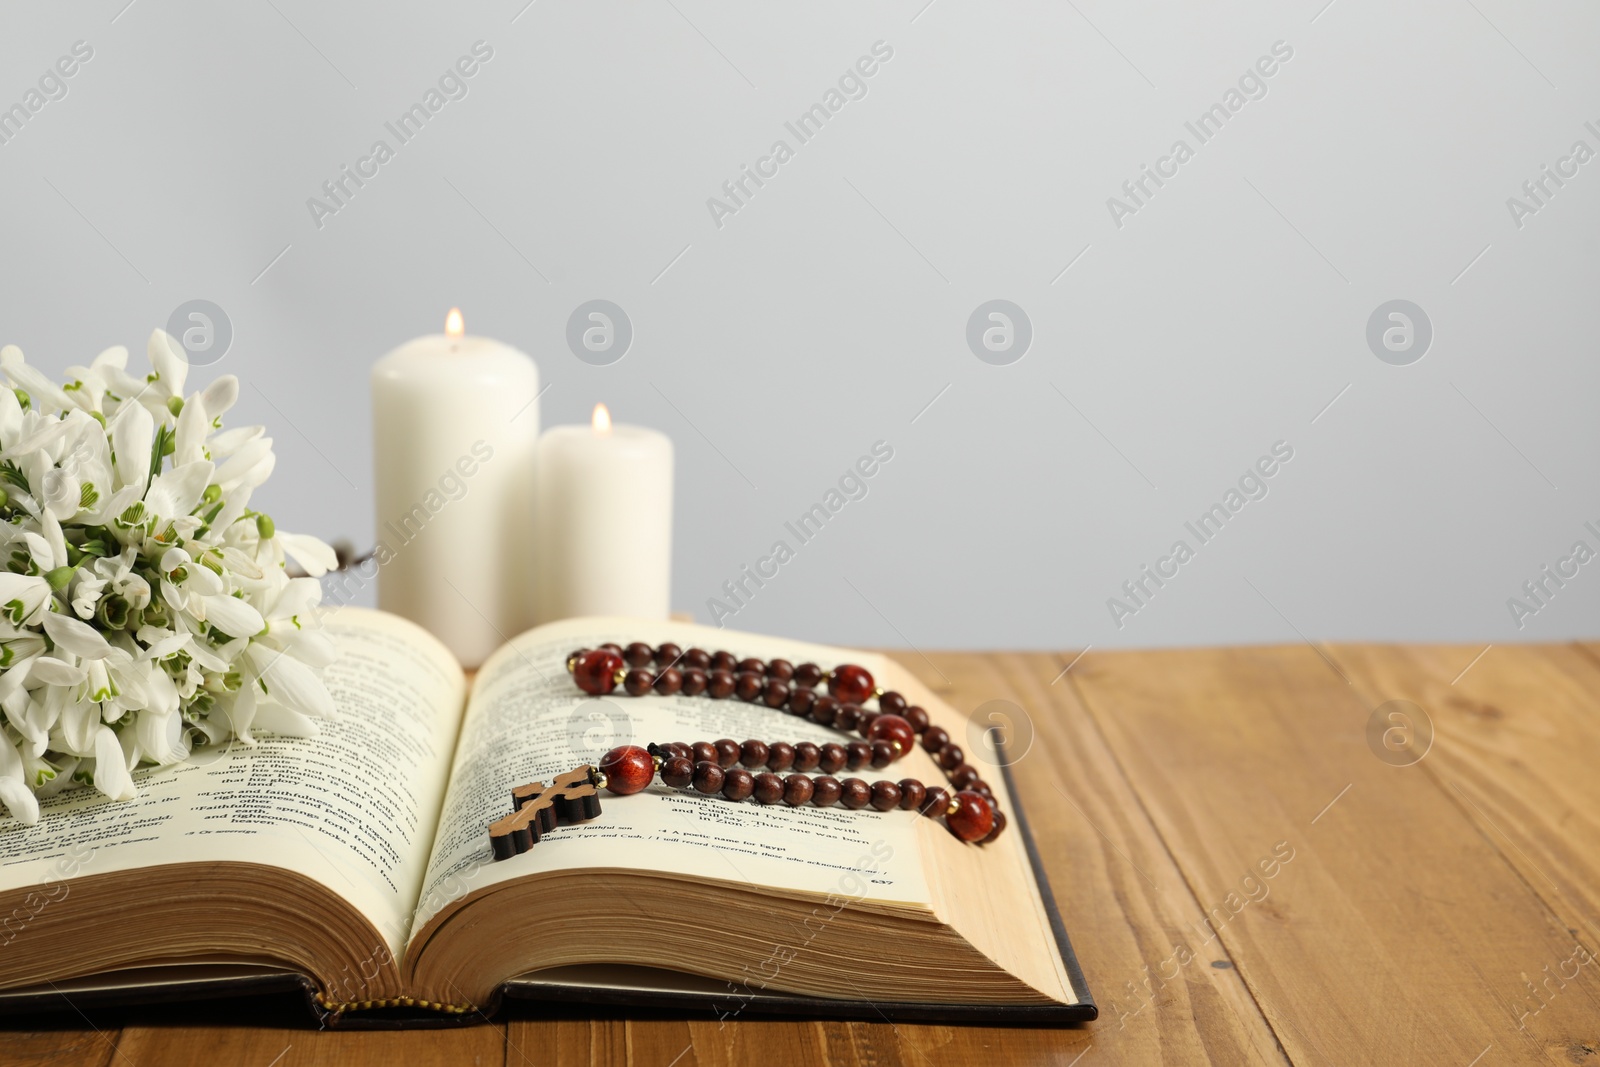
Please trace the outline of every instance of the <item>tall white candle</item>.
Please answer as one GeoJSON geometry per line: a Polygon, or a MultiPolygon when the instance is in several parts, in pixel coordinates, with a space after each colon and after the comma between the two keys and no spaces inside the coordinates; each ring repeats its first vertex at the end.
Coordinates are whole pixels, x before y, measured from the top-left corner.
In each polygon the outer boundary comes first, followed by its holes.
{"type": "Polygon", "coordinates": [[[673,478],[673,445],[667,436],[646,428],[611,423],[606,407],[598,404],[591,425],[553,427],[539,441],[537,471],[536,536],[533,550],[538,623],[580,615],[619,615],[662,620],[669,615],[673,478]]]}
{"type": "Polygon", "coordinates": [[[415,339],[386,354],[372,368],[373,413],[380,607],[415,621],[443,641],[466,667],[478,666],[499,645],[532,625],[533,480],[539,428],[537,367],[527,355],[495,340],[465,335],[459,310],[451,309],[444,334],[415,339]]]}

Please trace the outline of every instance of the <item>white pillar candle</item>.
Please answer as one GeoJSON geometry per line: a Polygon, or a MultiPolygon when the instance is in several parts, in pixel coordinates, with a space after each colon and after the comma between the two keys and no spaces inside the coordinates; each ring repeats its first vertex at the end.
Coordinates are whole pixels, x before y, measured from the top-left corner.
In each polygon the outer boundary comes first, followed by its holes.
{"type": "Polygon", "coordinates": [[[417,622],[444,642],[467,668],[477,666],[499,645],[532,625],[533,480],[539,428],[537,367],[527,355],[495,340],[464,335],[460,312],[452,308],[443,334],[418,338],[386,354],[372,368],[373,413],[380,607],[417,622]]]}
{"type": "Polygon", "coordinates": [[[612,423],[604,404],[597,404],[591,426],[555,426],[540,438],[536,480],[535,585],[538,623],[580,615],[614,615],[663,620],[669,615],[673,478],[673,448],[669,437],[650,429],[612,423]]]}

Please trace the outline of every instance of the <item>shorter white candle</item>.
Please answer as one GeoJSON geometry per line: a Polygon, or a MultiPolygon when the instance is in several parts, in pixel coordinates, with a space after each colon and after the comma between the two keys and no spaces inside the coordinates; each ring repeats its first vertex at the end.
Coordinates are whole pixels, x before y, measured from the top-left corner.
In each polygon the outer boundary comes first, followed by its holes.
{"type": "Polygon", "coordinates": [[[534,557],[537,622],[584,615],[613,615],[662,620],[669,615],[673,484],[673,445],[667,436],[646,428],[612,423],[604,404],[596,404],[591,425],[553,427],[540,438],[537,457],[534,557]]]}

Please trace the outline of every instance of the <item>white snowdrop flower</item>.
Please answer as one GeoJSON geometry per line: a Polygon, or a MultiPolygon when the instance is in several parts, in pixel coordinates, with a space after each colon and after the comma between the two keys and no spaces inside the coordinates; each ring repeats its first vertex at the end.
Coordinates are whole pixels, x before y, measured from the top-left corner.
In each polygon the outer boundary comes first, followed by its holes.
{"type": "Polygon", "coordinates": [[[0,353],[0,556],[0,804],[22,822],[40,818],[39,800],[83,780],[110,798],[136,796],[136,770],[186,759],[192,739],[253,741],[252,729],[306,736],[334,712],[320,674],[335,652],[317,624],[321,590],[314,578],[289,578],[285,565],[290,558],[314,576],[337,566],[333,550],[315,538],[278,532],[269,518],[250,509],[250,498],[274,470],[272,442],[260,426],[221,430],[220,417],[238,401],[238,381],[228,375],[185,397],[189,366],[180,346],[158,329],[146,344],[153,373],[142,378],[128,370],[126,348],[107,348],[60,386],[30,366],[15,345],[0,353]]]}

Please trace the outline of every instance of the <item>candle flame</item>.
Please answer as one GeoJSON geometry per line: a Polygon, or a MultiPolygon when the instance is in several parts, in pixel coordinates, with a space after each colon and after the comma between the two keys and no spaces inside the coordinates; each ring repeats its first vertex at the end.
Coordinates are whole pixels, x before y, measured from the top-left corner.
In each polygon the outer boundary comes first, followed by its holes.
{"type": "Polygon", "coordinates": [[[611,418],[608,410],[604,403],[597,403],[593,411],[592,422],[592,429],[599,434],[609,434],[611,430],[611,418]]]}
{"type": "Polygon", "coordinates": [[[460,339],[464,333],[464,322],[462,314],[459,308],[451,308],[446,318],[445,331],[446,335],[453,340],[460,339]]]}

